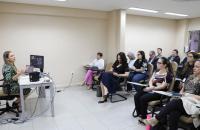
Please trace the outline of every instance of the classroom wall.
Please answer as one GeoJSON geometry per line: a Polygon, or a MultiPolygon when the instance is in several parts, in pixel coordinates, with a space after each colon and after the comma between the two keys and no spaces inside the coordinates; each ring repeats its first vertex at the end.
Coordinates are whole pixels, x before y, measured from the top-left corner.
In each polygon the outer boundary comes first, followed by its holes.
{"type": "Polygon", "coordinates": [[[150,50],[155,50],[156,52],[156,48],[160,47],[163,48],[163,54],[164,56],[168,56],[171,54],[171,50],[174,49],[174,45],[176,41],[176,21],[174,20],[164,19],[152,17],[139,16],[133,15],[128,15],[127,17],[126,36],[125,48],[126,52],[131,51],[135,52],[136,53],[137,51],[142,49],[143,50],[147,53],[146,55],[148,58],[148,54],[150,50]]]}
{"type": "Polygon", "coordinates": [[[184,51],[184,47],[188,48],[186,47],[188,47],[189,35],[189,31],[200,30],[200,18],[195,18],[191,19],[187,19],[179,20],[177,22],[177,30],[176,43],[175,45],[177,49],[178,47],[180,54],[181,57],[185,57],[186,55],[184,51]]]}
{"type": "MultiPolygon", "coordinates": [[[[148,52],[151,50],[155,50],[159,47],[163,48],[163,55],[168,57],[171,53],[171,50],[175,48],[179,49],[181,57],[185,56],[183,48],[187,43],[188,30],[196,30],[200,29],[200,18],[185,20],[174,20],[159,18],[133,15],[127,14],[126,19],[126,25],[123,29],[125,32],[125,48],[120,48],[119,41],[119,22],[120,16],[119,14],[120,10],[117,10],[109,12],[64,8],[60,7],[17,4],[4,3],[0,2],[0,54],[2,55],[5,50],[12,50],[16,55],[16,64],[18,68],[24,68],[29,62],[29,55],[33,54],[45,56],[45,71],[50,73],[53,77],[56,83],[57,87],[64,87],[68,85],[73,72],[74,76],[72,81],[72,85],[80,84],[83,79],[85,71],[82,66],[93,60],[96,56],[96,52],[100,51],[104,53],[104,58],[107,63],[113,62],[115,60],[116,54],[119,50],[125,49],[125,52],[131,51],[136,52],[141,49],[145,51],[148,59],[148,52]]],[[[0,64],[3,65],[3,60],[0,60],[0,64]]]]}
{"type": "MultiPolygon", "coordinates": [[[[93,11],[73,9],[62,8],[43,6],[38,6],[18,4],[12,4],[0,3],[0,55],[2,55],[5,50],[11,50],[15,53],[16,57],[16,64],[18,68],[23,68],[30,63],[29,58],[30,54],[40,55],[44,55],[45,59],[45,71],[50,73],[53,77],[57,85],[58,86],[63,87],[68,85],[71,77],[71,73],[74,73],[72,84],[76,84],[81,82],[83,78],[85,72],[82,66],[93,60],[96,56],[96,52],[100,51],[104,53],[106,60],[107,30],[107,14],[104,12],[93,11]]],[[[3,65],[3,60],[0,60],[0,64],[3,65]]]]}
{"type": "Polygon", "coordinates": [[[200,18],[196,18],[192,19],[189,19],[188,24],[188,29],[189,31],[194,30],[200,30],[200,18]]]}

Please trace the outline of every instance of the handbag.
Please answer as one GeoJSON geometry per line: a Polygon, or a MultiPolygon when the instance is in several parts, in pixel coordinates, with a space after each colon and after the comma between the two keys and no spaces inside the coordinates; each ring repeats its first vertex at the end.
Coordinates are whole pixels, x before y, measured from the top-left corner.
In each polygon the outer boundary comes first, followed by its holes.
{"type": "Polygon", "coordinates": [[[96,96],[98,97],[102,97],[102,93],[100,85],[97,85],[96,92],[96,96]]]}

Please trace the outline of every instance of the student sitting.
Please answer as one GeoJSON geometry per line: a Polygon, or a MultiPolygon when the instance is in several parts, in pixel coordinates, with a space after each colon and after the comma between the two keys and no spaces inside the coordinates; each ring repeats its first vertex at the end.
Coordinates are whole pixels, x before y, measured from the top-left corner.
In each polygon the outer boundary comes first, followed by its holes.
{"type": "Polygon", "coordinates": [[[119,83],[123,81],[124,79],[120,78],[123,77],[127,77],[129,73],[127,60],[125,53],[121,52],[117,54],[116,60],[112,67],[112,70],[110,72],[106,72],[102,73],[100,78],[101,80],[101,82],[102,98],[98,103],[102,103],[107,102],[107,100],[109,93],[113,93],[118,89],[119,83]]]}
{"type": "Polygon", "coordinates": [[[188,52],[184,54],[186,54],[186,55],[182,60],[179,65],[178,68],[182,69],[184,67],[187,62],[187,54],[190,52],[188,52]]]}
{"type": "Polygon", "coordinates": [[[162,48],[157,48],[157,54],[156,58],[158,59],[162,57],[162,48]]]}
{"type": "Polygon", "coordinates": [[[162,108],[158,115],[155,116],[155,118],[152,118],[148,120],[144,120],[145,124],[154,126],[156,125],[168,115],[169,115],[169,130],[176,130],[178,129],[177,126],[179,119],[181,115],[191,115],[194,117],[193,122],[196,127],[200,126],[200,119],[198,118],[200,113],[199,107],[198,109],[195,105],[196,104],[200,104],[200,60],[196,61],[193,70],[193,75],[192,75],[188,78],[184,84],[182,89],[179,93],[183,96],[179,99],[175,99],[169,102],[166,106],[162,108]]]}
{"type": "MultiPolygon", "coordinates": [[[[177,74],[177,76],[175,77],[182,79],[180,80],[186,79],[193,73],[193,69],[195,60],[198,58],[197,54],[194,52],[188,52],[187,55],[187,61],[183,67],[184,68],[178,69],[177,74]]],[[[174,91],[179,92],[181,88],[180,89],[179,83],[180,85],[180,81],[177,80],[176,82],[175,80],[174,91]]]]}
{"type": "Polygon", "coordinates": [[[88,68],[87,72],[84,79],[82,86],[85,85],[87,85],[87,88],[90,89],[92,88],[93,77],[93,73],[99,70],[103,70],[104,68],[104,60],[102,59],[103,55],[101,52],[98,52],[97,54],[97,58],[87,66],[85,67],[88,68]]]}
{"type": "MultiPolygon", "coordinates": [[[[131,69],[134,65],[135,61],[135,57],[134,53],[130,52],[129,53],[128,51],[127,56],[129,58],[129,62],[128,64],[130,71],[131,69]]],[[[132,85],[131,84],[127,84],[127,91],[131,91],[132,89],[132,85]]],[[[131,80],[131,79],[130,78],[130,80],[131,80]]]]}
{"type": "Polygon", "coordinates": [[[159,100],[161,97],[161,95],[156,93],[150,93],[154,90],[160,90],[165,91],[168,89],[170,82],[171,84],[172,78],[172,68],[170,63],[167,58],[163,57],[160,57],[157,63],[157,67],[159,71],[155,73],[154,73],[149,82],[149,87],[143,88],[134,95],[135,107],[137,114],[137,116],[139,116],[142,118],[139,120],[142,124],[143,122],[143,120],[146,119],[147,112],[148,102],[156,100],[159,100]]]}
{"type": "MultiPolygon", "coordinates": [[[[131,71],[129,75],[128,80],[132,82],[140,82],[141,80],[145,80],[147,76],[147,60],[146,60],[144,51],[138,51],[137,54],[137,59],[134,64],[135,65],[131,67],[130,70],[131,71]]],[[[139,86],[133,85],[136,91],[137,91],[137,87],[139,86]]]]}
{"type": "MultiPolygon", "coordinates": [[[[9,51],[5,51],[3,55],[4,63],[2,70],[2,72],[4,79],[4,83],[2,84],[9,84],[11,88],[10,89],[10,95],[19,95],[20,91],[18,80],[19,76],[25,72],[22,70],[18,70],[15,65],[15,56],[13,52],[9,51]]],[[[17,100],[13,102],[13,107],[16,107],[14,108],[19,109],[20,99],[21,98],[17,98],[17,100]]],[[[28,95],[30,91],[30,90],[28,87],[27,89],[24,89],[23,93],[25,94],[23,95],[28,95]]],[[[4,93],[8,93],[8,92],[7,88],[3,88],[4,93]]]]}
{"type": "Polygon", "coordinates": [[[159,58],[156,57],[155,51],[150,51],[149,54],[149,58],[148,63],[153,65],[153,71],[156,71],[157,67],[157,62],[159,58]]]}
{"type": "Polygon", "coordinates": [[[134,64],[135,62],[135,56],[133,52],[129,52],[128,51],[127,56],[129,60],[128,65],[130,69],[134,64]]]}
{"type": "Polygon", "coordinates": [[[179,66],[180,62],[180,57],[178,55],[178,50],[176,49],[175,48],[172,52],[171,56],[167,58],[171,61],[172,61],[176,62],[179,66]]]}

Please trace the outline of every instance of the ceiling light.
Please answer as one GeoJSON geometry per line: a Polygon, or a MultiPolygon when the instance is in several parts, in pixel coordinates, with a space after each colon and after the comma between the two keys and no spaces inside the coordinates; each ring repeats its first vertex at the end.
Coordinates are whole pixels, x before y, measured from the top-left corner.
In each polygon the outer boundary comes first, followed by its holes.
{"type": "Polygon", "coordinates": [[[181,14],[174,13],[168,12],[164,13],[167,15],[171,15],[176,16],[185,17],[189,15],[181,14]]]}
{"type": "Polygon", "coordinates": [[[128,8],[132,10],[147,12],[152,13],[158,13],[158,11],[146,9],[138,8],[128,8]]]}
{"type": "Polygon", "coordinates": [[[67,0],[55,0],[61,2],[65,2],[67,0]]]}

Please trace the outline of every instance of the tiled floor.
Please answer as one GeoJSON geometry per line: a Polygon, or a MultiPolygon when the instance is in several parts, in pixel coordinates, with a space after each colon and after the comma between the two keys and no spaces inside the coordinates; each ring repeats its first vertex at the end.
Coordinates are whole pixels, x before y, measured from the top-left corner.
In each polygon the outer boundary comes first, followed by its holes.
{"type": "MultiPolygon", "coordinates": [[[[55,100],[55,118],[51,117],[50,113],[48,112],[37,118],[30,120],[25,123],[21,124],[12,124],[0,125],[0,130],[143,130],[146,128],[138,124],[136,119],[131,116],[134,106],[133,96],[129,96],[127,101],[120,102],[116,103],[112,103],[108,102],[103,104],[97,104],[99,98],[96,97],[95,92],[91,90],[87,90],[86,88],[78,86],[79,87],[70,87],[59,93],[56,93],[55,100]]],[[[30,111],[34,109],[34,103],[31,103],[31,100],[27,100],[27,107],[30,111]]],[[[48,105],[40,104],[37,109],[36,113],[40,112],[48,105]]]]}

